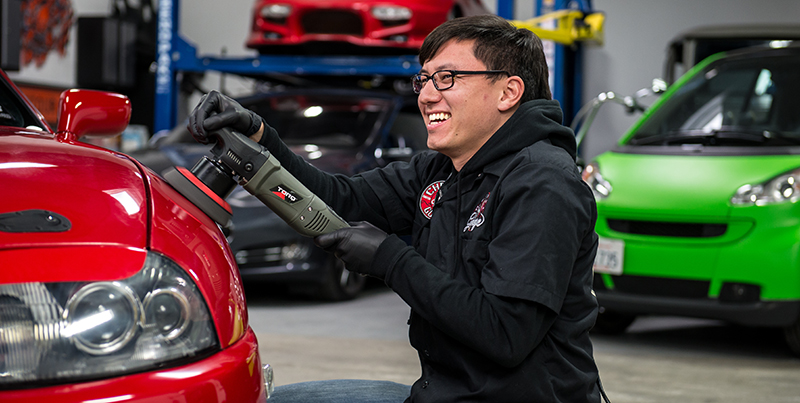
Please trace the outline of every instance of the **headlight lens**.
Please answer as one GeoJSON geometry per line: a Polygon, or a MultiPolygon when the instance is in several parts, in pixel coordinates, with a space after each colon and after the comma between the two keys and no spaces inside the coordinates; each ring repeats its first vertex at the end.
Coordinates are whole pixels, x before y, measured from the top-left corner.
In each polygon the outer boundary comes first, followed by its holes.
{"type": "Polygon", "coordinates": [[[261,16],[267,19],[282,19],[286,18],[290,15],[292,11],[292,7],[287,4],[274,4],[263,7],[261,10],[261,16]]]}
{"type": "Polygon", "coordinates": [[[131,278],[114,282],[26,283],[0,286],[0,387],[12,387],[28,383],[58,383],[97,378],[104,378],[161,367],[177,361],[182,363],[189,357],[201,357],[218,349],[219,345],[207,305],[195,284],[178,265],[162,255],[149,253],[143,269],[131,278]]]}
{"type": "Polygon", "coordinates": [[[383,21],[402,21],[409,20],[412,16],[412,11],[409,9],[404,7],[386,6],[376,6],[378,7],[373,7],[371,11],[373,16],[377,19],[383,21]]]}
{"type": "Polygon", "coordinates": [[[127,345],[135,335],[139,326],[143,321],[141,304],[132,290],[121,282],[101,282],[86,284],[70,297],[66,304],[66,309],[63,314],[65,320],[60,328],[62,337],[72,337],[76,348],[93,355],[106,355],[119,350],[127,345]]]}
{"type": "Polygon", "coordinates": [[[582,173],[582,178],[591,188],[596,200],[604,199],[608,197],[612,190],[612,187],[610,183],[604,179],[600,173],[599,166],[596,162],[592,162],[585,167],[582,173]]]}
{"type": "Polygon", "coordinates": [[[778,176],[764,183],[758,184],[747,184],[740,187],[731,199],[731,203],[737,205],[750,205],[754,204],[760,206],[774,203],[789,202],[795,202],[800,200],[800,168],[794,170],[778,176]]]}

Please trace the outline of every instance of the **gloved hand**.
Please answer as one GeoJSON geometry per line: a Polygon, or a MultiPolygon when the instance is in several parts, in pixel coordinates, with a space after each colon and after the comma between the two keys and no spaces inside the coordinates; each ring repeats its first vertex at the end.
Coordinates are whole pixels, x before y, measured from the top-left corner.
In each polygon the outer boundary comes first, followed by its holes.
{"type": "Polygon", "coordinates": [[[345,263],[345,267],[350,271],[375,277],[381,280],[385,279],[387,269],[385,265],[372,264],[378,248],[388,235],[383,231],[366,221],[351,223],[351,227],[341,229],[313,238],[316,245],[327,251],[331,252],[345,263]]]}
{"type": "Polygon", "coordinates": [[[220,93],[213,89],[209,94],[204,95],[189,117],[189,122],[187,126],[190,132],[197,141],[203,144],[209,143],[208,133],[225,127],[229,127],[246,136],[250,137],[259,131],[264,120],[255,113],[245,108],[231,98],[220,93]]]}

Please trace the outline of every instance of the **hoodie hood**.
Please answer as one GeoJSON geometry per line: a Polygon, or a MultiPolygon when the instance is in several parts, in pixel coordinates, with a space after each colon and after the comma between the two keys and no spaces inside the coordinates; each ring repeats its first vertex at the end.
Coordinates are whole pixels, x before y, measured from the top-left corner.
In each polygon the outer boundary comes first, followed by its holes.
{"type": "Polygon", "coordinates": [[[572,130],[562,124],[563,115],[558,101],[552,100],[537,99],[523,103],[511,117],[481,148],[465,165],[461,172],[465,174],[479,170],[485,165],[508,155],[518,153],[521,149],[543,140],[549,140],[552,145],[562,148],[574,159],[576,158],[577,148],[574,134],[572,130]]]}

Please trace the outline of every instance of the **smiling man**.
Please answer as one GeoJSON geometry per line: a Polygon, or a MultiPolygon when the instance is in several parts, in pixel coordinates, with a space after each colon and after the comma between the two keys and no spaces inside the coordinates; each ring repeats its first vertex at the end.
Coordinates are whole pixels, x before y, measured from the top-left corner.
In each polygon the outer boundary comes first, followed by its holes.
{"type": "Polygon", "coordinates": [[[276,134],[261,118],[217,93],[208,94],[190,117],[190,131],[202,142],[207,131],[232,126],[268,148],[289,171],[353,225],[315,238],[317,244],[342,259],[349,270],[380,278],[410,305],[409,338],[419,353],[422,377],[410,387],[388,382],[347,380],[300,383],[275,388],[275,402],[599,402],[601,390],[589,335],[597,314],[597,303],[592,293],[592,265],[597,247],[596,208],[591,191],[580,178],[575,164],[576,148],[573,132],[561,124],[563,114],[557,102],[550,99],[546,63],[540,40],[530,31],[516,28],[498,16],[481,16],[450,20],[431,32],[420,50],[421,71],[411,79],[427,127],[429,152],[419,154],[407,163],[396,163],[351,177],[322,173],[289,151],[276,134]],[[397,235],[411,235],[411,246],[397,235]]]}

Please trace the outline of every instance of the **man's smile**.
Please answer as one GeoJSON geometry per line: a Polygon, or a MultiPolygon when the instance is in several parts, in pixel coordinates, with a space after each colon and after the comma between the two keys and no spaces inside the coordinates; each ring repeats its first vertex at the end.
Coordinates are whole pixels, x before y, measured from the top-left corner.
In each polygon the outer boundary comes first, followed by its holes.
{"type": "Polygon", "coordinates": [[[432,113],[428,115],[429,126],[435,126],[448,120],[452,117],[450,113],[443,112],[439,112],[437,113],[432,113]]]}

